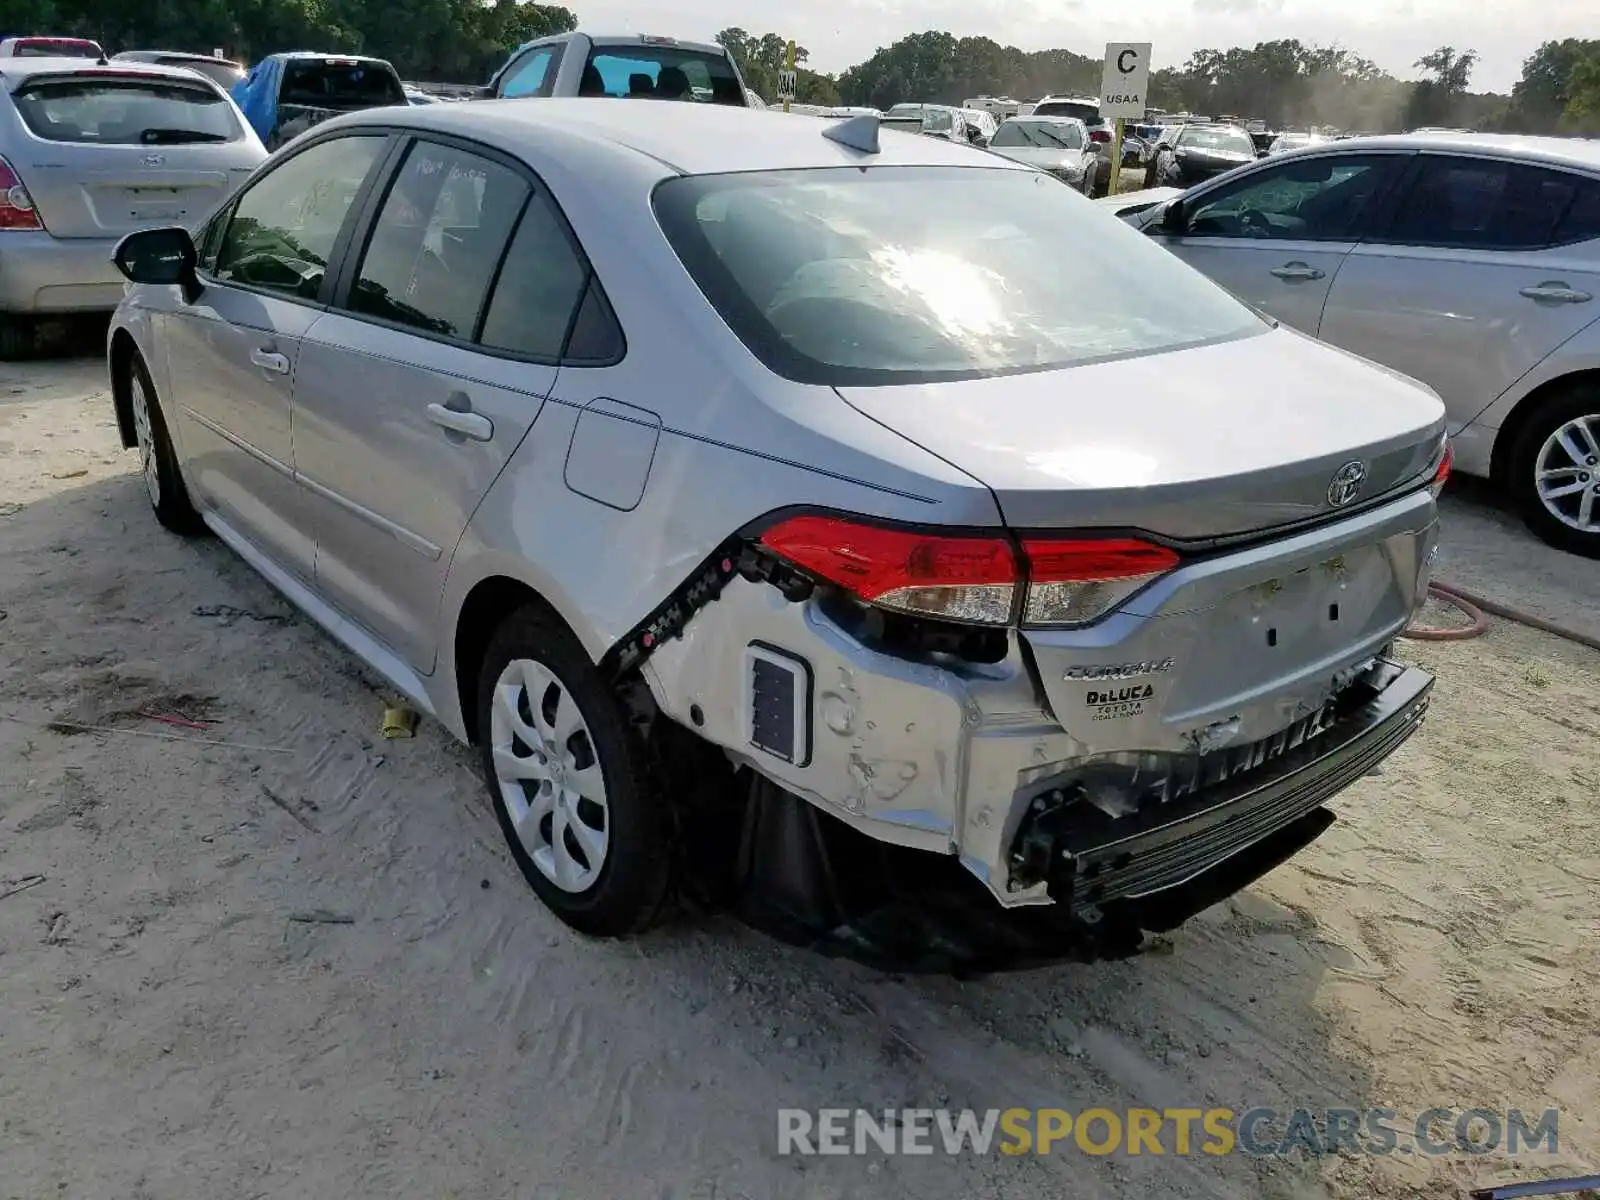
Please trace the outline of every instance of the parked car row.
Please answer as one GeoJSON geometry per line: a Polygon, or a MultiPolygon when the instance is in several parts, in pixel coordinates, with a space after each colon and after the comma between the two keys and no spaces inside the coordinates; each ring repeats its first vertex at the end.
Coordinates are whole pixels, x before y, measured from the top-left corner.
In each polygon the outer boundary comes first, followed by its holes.
{"type": "Polygon", "coordinates": [[[1439,133],[1325,141],[1267,158],[1171,194],[1125,195],[1108,201],[1128,221],[1241,298],[1292,327],[1421,381],[1438,391],[1447,408],[1458,470],[1494,481],[1512,499],[1532,529],[1553,546],[1600,558],[1600,142],[1439,133]]]}
{"type": "Polygon", "coordinates": [[[477,751],[502,831],[532,888],[565,922],[593,934],[627,934],[654,919],[684,863],[680,821],[697,820],[694,853],[809,928],[846,926],[896,894],[980,905],[985,933],[1117,949],[1245,885],[1327,828],[1327,802],[1390,755],[1422,721],[1433,680],[1387,655],[1424,595],[1437,532],[1435,497],[1450,469],[1442,406],[1429,390],[1268,320],[1146,237],[1037,170],[934,137],[881,135],[875,116],[824,124],[711,103],[669,107],[554,98],[535,103],[392,106],[333,116],[283,148],[203,224],[132,233],[115,254],[130,283],[107,347],[114,411],[157,518],[173,531],[212,531],[343,644],[477,751]]]}

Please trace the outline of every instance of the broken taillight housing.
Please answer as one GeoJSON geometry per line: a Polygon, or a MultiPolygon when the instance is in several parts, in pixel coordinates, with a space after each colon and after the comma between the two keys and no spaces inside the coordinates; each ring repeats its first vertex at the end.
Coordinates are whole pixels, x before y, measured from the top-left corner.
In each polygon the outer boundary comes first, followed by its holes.
{"type": "Polygon", "coordinates": [[[1180,562],[1176,552],[1138,539],[1025,537],[1018,542],[1006,536],[957,534],[890,528],[839,517],[806,515],[783,520],[760,536],[761,543],[787,562],[877,607],[955,622],[1002,626],[1019,616],[1025,626],[1079,625],[1095,620],[1180,562]]]}
{"type": "Polygon", "coordinates": [[[40,230],[42,226],[29,193],[8,161],[0,156],[0,230],[40,230]]]}

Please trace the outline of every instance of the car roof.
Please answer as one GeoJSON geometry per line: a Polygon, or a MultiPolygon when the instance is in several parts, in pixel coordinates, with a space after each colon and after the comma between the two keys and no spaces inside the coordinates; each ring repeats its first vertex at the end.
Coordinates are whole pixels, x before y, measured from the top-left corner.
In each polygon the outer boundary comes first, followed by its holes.
{"type": "Polygon", "coordinates": [[[1040,115],[1029,114],[1008,116],[1002,123],[1074,124],[1083,125],[1081,118],[1059,114],[1046,114],[1040,115]]]}
{"type": "Polygon", "coordinates": [[[332,52],[306,51],[302,50],[276,53],[267,57],[288,61],[311,60],[332,60],[341,64],[346,63],[368,64],[386,66],[392,65],[387,60],[370,56],[332,52]]]}
{"type": "Polygon", "coordinates": [[[1313,152],[1328,152],[1336,146],[1338,152],[1347,153],[1356,150],[1428,150],[1483,154],[1489,156],[1600,169],[1600,140],[1591,139],[1505,134],[1439,132],[1384,135],[1358,135],[1317,144],[1310,148],[1313,152]]]}
{"type": "Polygon", "coordinates": [[[728,56],[727,49],[719,44],[644,34],[603,34],[579,30],[566,33],[548,35],[520,44],[512,54],[516,54],[532,46],[569,41],[582,37],[597,45],[645,45],[666,48],[679,48],[728,56]]]}
{"type": "Polygon", "coordinates": [[[9,90],[14,90],[34,76],[76,74],[106,77],[128,77],[143,76],[192,82],[197,79],[208,81],[206,77],[185,67],[125,60],[103,62],[78,57],[29,57],[12,59],[0,59],[0,78],[9,90]]]}
{"type": "Polygon", "coordinates": [[[826,121],[794,121],[779,111],[751,109],[732,105],[665,103],[595,98],[551,98],[483,101],[467,104],[375,109],[336,118],[324,127],[374,124],[434,130],[478,140],[512,153],[532,157],[571,137],[612,149],[621,157],[645,156],[661,165],[661,176],[854,166],[918,165],[1010,169],[1002,160],[943,139],[885,129],[876,156],[851,150],[822,135],[831,127],[826,121]]]}
{"type": "Polygon", "coordinates": [[[154,62],[158,59],[176,59],[188,62],[204,62],[236,66],[240,65],[231,60],[214,56],[181,51],[157,50],[133,50],[121,52],[111,56],[110,62],[154,62]]]}

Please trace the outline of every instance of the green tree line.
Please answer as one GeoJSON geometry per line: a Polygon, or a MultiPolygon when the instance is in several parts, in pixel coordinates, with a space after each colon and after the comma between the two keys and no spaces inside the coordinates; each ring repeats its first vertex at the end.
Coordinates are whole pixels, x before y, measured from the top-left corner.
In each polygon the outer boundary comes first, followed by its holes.
{"type": "Polygon", "coordinates": [[[42,34],[93,37],[112,52],[124,49],[170,49],[205,52],[221,47],[232,58],[248,63],[274,52],[303,49],[372,55],[390,60],[405,79],[482,83],[512,48],[529,38],[576,28],[577,16],[565,7],[507,0],[234,0],[0,0],[0,36],[42,34]]]}
{"type": "MultiPolygon", "coordinates": [[[[1196,50],[1181,66],[1152,73],[1149,101],[1153,106],[1201,113],[1259,117],[1275,125],[1331,125],[1350,130],[1406,128],[1425,125],[1600,135],[1600,39],[1570,38],[1545,42],[1527,61],[1511,96],[1472,93],[1469,83],[1479,56],[1472,50],[1443,46],[1418,61],[1421,81],[1401,81],[1350,50],[1281,39],[1244,47],[1196,50]]],[[[33,33],[95,37],[109,49],[160,48],[207,51],[217,47],[246,63],[272,52],[295,48],[370,54],[390,59],[407,79],[482,83],[513,46],[536,36],[577,28],[577,15],[567,7],[522,0],[148,0],[0,0],[0,36],[33,33]]],[[[807,49],[797,47],[798,102],[812,104],[858,104],[884,108],[905,100],[954,103],[982,94],[1032,99],[1051,93],[1095,94],[1101,71],[1099,56],[1062,49],[1026,51],[985,38],[958,38],[944,31],[910,34],[836,76],[812,70],[807,49]]],[[[756,91],[771,102],[786,60],[787,36],[729,28],[718,35],[756,91]]]]}

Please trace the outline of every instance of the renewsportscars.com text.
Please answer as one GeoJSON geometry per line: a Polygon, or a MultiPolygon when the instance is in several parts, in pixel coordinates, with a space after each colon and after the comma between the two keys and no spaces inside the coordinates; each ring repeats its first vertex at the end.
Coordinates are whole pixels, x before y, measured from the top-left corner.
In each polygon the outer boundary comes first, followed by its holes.
{"type": "Polygon", "coordinates": [[[1225,1108],[1109,1109],[884,1109],[782,1109],[778,1115],[778,1153],[785,1155],[945,1154],[1018,1155],[1075,1152],[1093,1155],[1245,1155],[1267,1157],[1295,1154],[1419,1155],[1557,1154],[1558,1112],[1550,1108],[1530,1117],[1521,1110],[1430,1108],[1408,1116],[1391,1109],[1278,1109],[1257,1107],[1239,1112],[1225,1108]]]}

